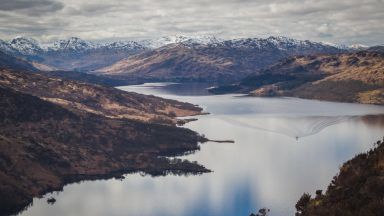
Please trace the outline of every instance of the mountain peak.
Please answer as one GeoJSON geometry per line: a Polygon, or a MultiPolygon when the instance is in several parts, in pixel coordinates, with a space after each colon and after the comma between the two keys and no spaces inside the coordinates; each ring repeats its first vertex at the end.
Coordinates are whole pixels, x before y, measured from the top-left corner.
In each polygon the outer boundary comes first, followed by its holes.
{"type": "Polygon", "coordinates": [[[168,36],[165,36],[157,38],[145,40],[138,42],[149,48],[158,48],[166,45],[178,43],[181,43],[185,45],[202,44],[204,45],[216,43],[217,43],[223,40],[219,39],[218,40],[215,36],[207,35],[195,35],[191,36],[181,35],[172,35],[168,36]]]}
{"type": "Polygon", "coordinates": [[[18,36],[11,40],[9,44],[10,46],[11,47],[19,52],[24,55],[34,55],[41,52],[42,50],[42,49],[37,41],[31,38],[29,38],[21,36],[18,36]]]}
{"type": "Polygon", "coordinates": [[[60,50],[79,51],[84,51],[90,49],[96,48],[96,46],[94,43],[86,41],[77,37],[70,37],[69,39],[59,40],[54,42],[52,48],[51,46],[51,50],[57,51],[60,50]]]}

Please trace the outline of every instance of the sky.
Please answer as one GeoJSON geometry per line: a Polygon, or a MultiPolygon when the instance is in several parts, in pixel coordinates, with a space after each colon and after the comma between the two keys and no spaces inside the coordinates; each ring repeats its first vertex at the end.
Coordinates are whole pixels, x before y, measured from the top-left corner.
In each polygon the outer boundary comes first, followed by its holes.
{"type": "Polygon", "coordinates": [[[107,0],[0,0],[0,38],[8,40],[16,36],[24,36],[34,38],[41,42],[49,42],[74,36],[89,40],[101,41],[133,39],[133,40],[153,38],[161,36],[178,35],[212,35],[224,39],[254,37],[285,36],[294,38],[348,45],[357,43],[369,45],[375,45],[384,44],[384,0],[292,0],[288,1],[278,0],[107,0]]]}

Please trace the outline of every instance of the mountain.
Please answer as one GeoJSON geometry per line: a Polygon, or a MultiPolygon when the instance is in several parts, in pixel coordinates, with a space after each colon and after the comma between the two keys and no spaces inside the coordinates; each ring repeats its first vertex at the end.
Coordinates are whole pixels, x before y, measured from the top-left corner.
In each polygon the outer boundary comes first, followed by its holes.
{"type": "Polygon", "coordinates": [[[313,198],[308,194],[304,194],[297,203],[296,206],[297,211],[296,215],[301,216],[318,216],[341,215],[354,215],[358,216],[373,215],[384,215],[384,208],[383,197],[382,195],[384,191],[384,139],[376,143],[374,148],[367,152],[357,155],[352,159],[343,164],[338,175],[334,177],[327,189],[326,193],[322,195],[321,191],[317,191],[317,195],[313,198]]]}
{"type": "Polygon", "coordinates": [[[235,84],[214,88],[210,90],[215,93],[241,92],[256,96],[288,96],[323,100],[377,104],[384,104],[384,53],[373,51],[360,51],[358,52],[324,55],[315,55],[297,56],[285,59],[274,65],[258,71],[235,84]]]}
{"type": "Polygon", "coordinates": [[[61,40],[57,41],[51,46],[47,46],[45,52],[41,55],[37,56],[37,61],[46,65],[52,66],[60,70],[67,70],[88,71],[96,69],[115,62],[128,56],[145,50],[146,48],[137,43],[132,41],[121,42],[114,42],[102,44],[89,42],[78,38],[73,37],[67,40],[61,40]]]}
{"type": "Polygon", "coordinates": [[[369,46],[362,44],[353,44],[347,47],[353,50],[364,50],[369,48],[369,46]]]}
{"type": "Polygon", "coordinates": [[[218,82],[228,82],[238,80],[252,73],[257,70],[267,66],[289,56],[308,54],[329,53],[338,53],[344,51],[334,47],[320,43],[306,41],[302,41],[281,37],[271,37],[264,39],[241,39],[222,41],[215,41],[206,44],[183,42],[170,44],[156,49],[147,51],[134,55],[103,68],[96,70],[95,73],[114,77],[118,77],[130,80],[145,81],[195,81],[218,82]]]}
{"type": "Polygon", "coordinates": [[[45,70],[66,70],[89,71],[111,64],[128,56],[142,51],[148,49],[135,41],[125,41],[105,43],[95,43],[83,40],[79,38],[73,37],[66,40],[58,40],[51,44],[46,44],[42,45],[33,39],[22,37],[17,37],[8,42],[0,41],[0,50],[6,53],[40,65],[46,65],[45,70]]]}
{"type": "Polygon", "coordinates": [[[257,38],[245,39],[224,40],[211,36],[179,36],[168,36],[152,39],[133,41],[117,41],[105,43],[91,42],[74,37],[64,40],[59,40],[50,44],[41,45],[33,39],[22,37],[18,37],[8,42],[0,41],[0,50],[7,53],[34,63],[44,70],[80,71],[84,72],[97,71],[97,73],[120,73],[124,79],[137,80],[196,80],[219,81],[237,80],[250,72],[265,66],[285,57],[299,54],[340,52],[340,48],[320,43],[296,40],[283,37],[271,37],[264,39],[257,38]],[[132,68],[131,64],[135,65],[141,61],[146,63],[146,68],[136,67],[132,68]],[[129,64],[127,68],[118,66],[119,71],[114,71],[115,66],[129,64]],[[186,70],[192,70],[190,76],[185,76],[186,70]],[[165,54],[166,58],[155,57],[160,54],[165,54]],[[240,66],[238,74],[235,67],[240,66]]]}
{"type": "Polygon", "coordinates": [[[18,53],[19,55],[18,51],[11,46],[10,43],[9,43],[5,41],[0,39],[0,51],[7,54],[14,54],[18,53]]]}
{"type": "Polygon", "coordinates": [[[215,37],[216,36],[201,35],[191,36],[175,35],[173,36],[165,36],[157,38],[139,41],[139,43],[148,48],[154,49],[162,47],[171,44],[175,44],[180,43],[193,45],[194,44],[206,44],[204,45],[218,43],[222,41],[222,40],[215,37]]]}
{"type": "Polygon", "coordinates": [[[9,43],[12,48],[18,52],[19,53],[14,53],[16,54],[20,53],[22,55],[28,56],[33,55],[37,55],[43,52],[43,49],[42,49],[37,41],[31,38],[19,37],[15,37],[17,38],[12,39],[9,43]]]}
{"type": "Polygon", "coordinates": [[[83,52],[88,50],[97,48],[98,47],[94,44],[90,42],[74,37],[69,38],[71,39],[65,40],[61,40],[54,42],[52,47],[48,47],[46,48],[50,51],[66,51],[79,52],[83,52]]]}
{"type": "Polygon", "coordinates": [[[379,52],[380,53],[384,53],[384,45],[380,45],[376,46],[373,46],[367,49],[368,51],[379,52]]]}
{"type": "Polygon", "coordinates": [[[188,153],[199,149],[198,143],[207,140],[193,131],[175,126],[178,121],[175,117],[180,116],[193,115],[201,113],[201,108],[191,104],[149,96],[126,92],[116,89],[57,78],[48,77],[40,74],[3,69],[0,72],[0,215],[8,215],[18,212],[31,203],[33,198],[51,191],[60,190],[65,184],[88,179],[95,179],[117,177],[129,172],[143,172],[153,175],[164,175],[169,172],[177,174],[196,174],[210,171],[199,164],[179,159],[172,160],[165,157],[188,153]]]}

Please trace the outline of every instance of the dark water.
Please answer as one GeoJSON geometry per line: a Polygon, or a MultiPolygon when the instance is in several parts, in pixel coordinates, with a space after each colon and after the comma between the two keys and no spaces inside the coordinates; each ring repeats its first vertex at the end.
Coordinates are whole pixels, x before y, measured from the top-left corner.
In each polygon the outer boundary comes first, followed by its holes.
{"type": "Polygon", "coordinates": [[[187,86],[175,84],[167,86],[160,84],[147,84],[142,86],[134,86],[120,87],[124,90],[157,95],[198,104],[212,114],[198,117],[198,121],[192,122],[184,126],[201,133],[212,139],[227,139],[234,140],[235,144],[227,143],[207,143],[202,145],[201,151],[184,157],[199,162],[215,172],[198,176],[181,177],[177,176],[155,177],[143,176],[139,174],[127,175],[125,181],[111,180],[90,181],[66,186],[63,192],[50,194],[41,199],[34,199],[34,205],[20,215],[51,215],[87,215],[91,216],[102,215],[130,215],[159,216],[184,215],[188,216],[205,215],[242,215],[246,216],[262,207],[271,208],[271,215],[293,215],[295,203],[304,191],[314,194],[315,189],[325,189],[341,164],[355,155],[372,147],[372,143],[384,136],[384,117],[377,114],[384,114],[384,106],[378,106],[324,102],[289,98],[260,98],[240,97],[236,95],[207,95],[206,86],[191,84],[187,86]],[[54,196],[58,201],[53,205],[46,204],[46,197],[54,196]]]}

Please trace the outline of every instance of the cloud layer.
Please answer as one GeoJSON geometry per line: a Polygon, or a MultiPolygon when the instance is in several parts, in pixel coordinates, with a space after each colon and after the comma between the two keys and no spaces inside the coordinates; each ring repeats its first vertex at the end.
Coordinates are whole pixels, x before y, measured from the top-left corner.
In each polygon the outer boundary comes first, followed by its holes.
{"type": "Polygon", "coordinates": [[[226,38],[249,37],[263,37],[271,35],[282,35],[299,39],[306,39],[343,44],[362,43],[370,45],[383,44],[384,32],[384,0],[325,0],[321,1],[309,0],[293,0],[289,1],[279,0],[160,0],[112,0],[108,1],[100,0],[87,1],[83,0],[4,0],[0,5],[0,38],[8,39],[18,35],[33,37],[41,41],[49,41],[72,36],[76,36],[92,40],[107,40],[148,38],[168,35],[183,34],[187,35],[202,34],[211,34],[226,38]]]}

